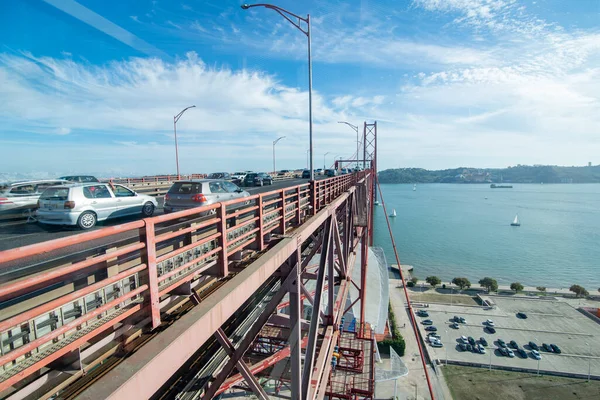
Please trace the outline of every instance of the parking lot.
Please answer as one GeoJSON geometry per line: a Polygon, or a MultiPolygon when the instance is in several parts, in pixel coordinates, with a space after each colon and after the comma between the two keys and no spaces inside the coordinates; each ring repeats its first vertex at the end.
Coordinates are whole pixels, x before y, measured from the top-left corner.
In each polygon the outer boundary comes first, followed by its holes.
{"type": "MultiPolygon", "coordinates": [[[[582,314],[566,302],[558,300],[544,300],[530,297],[482,296],[482,298],[491,300],[496,306],[492,309],[454,305],[431,304],[425,310],[429,313],[429,317],[416,317],[420,321],[430,318],[438,330],[444,347],[434,348],[428,345],[427,349],[432,359],[439,359],[442,365],[446,359],[485,365],[527,368],[534,370],[538,368],[538,361],[533,358],[528,343],[533,340],[540,348],[540,353],[542,358],[539,362],[540,371],[551,371],[587,375],[589,367],[592,375],[600,375],[600,325],[582,314]],[[488,343],[485,354],[474,353],[460,350],[458,338],[462,335],[471,336],[478,341],[480,337],[484,337],[488,343]],[[527,351],[527,359],[522,358],[515,352],[515,358],[503,357],[497,349],[499,338],[508,343],[512,340],[527,351]],[[548,353],[541,348],[542,343],[555,344],[562,350],[562,354],[548,353]],[[451,320],[455,315],[466,318],[466,324],[460,324],[458,329],[450,328],[451,320]],[[496,333],[492,334],[487,331],[483,322],[491,318],[495,325],[496,333]],[[520,319],[515,315],[519,312],[525,312],[528,319],[520,319]]],[[[427,336],[426,327],[419,323],[419,328],[423,337],[427,336]]]]}

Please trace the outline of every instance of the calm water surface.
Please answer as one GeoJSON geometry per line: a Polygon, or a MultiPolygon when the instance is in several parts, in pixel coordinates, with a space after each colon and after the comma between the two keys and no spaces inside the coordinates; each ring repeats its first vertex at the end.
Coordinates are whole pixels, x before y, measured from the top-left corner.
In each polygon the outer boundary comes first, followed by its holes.
{"type": "MultiPolygon", "coordinates": [[[[423,279],[429,275],[436,275],[446,282],[457,276],[466,276],[477,286],[476,282],[484,276],[494,277],[501,285],[517,281],[527,286],[566,287],[576,283],[596,293],[600,285],[600,184],[565,185],[515,184],[513,189],[491,189],[488,185],[420,184],[414,192],[411,185],[381,185],[388,212],[396,208],[397,218],[391,220],[392,228],[398,248],[401,263],[415,266],[415,276],[423,279]],[[516,214],[520,216],[521,227],[509,226],[516,214]]],[[[375,244],[384,248],[389,263],[395,263],[382,206],[375,210],[375,244]]]]}

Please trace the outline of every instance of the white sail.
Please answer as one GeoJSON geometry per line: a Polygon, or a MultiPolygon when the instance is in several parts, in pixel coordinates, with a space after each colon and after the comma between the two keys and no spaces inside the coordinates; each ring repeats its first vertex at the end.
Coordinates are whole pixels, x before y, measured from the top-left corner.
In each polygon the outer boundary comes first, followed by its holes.
{"type": "Polygon", "coordinates": [[[413,191],[416,191],[416,184],[414,184],[413,187],[413,191]]]}
{"type": "Polygon", "coordinates": [[[390,215],[390,217],[395,217],[397,216],[396,211],[394,208],[392,212],[390,215]]]}
{"type": "Polygon", "coordinates": [[[518,215],[516,215],[514,219],[513,224],[519,224],[518,215]]]}

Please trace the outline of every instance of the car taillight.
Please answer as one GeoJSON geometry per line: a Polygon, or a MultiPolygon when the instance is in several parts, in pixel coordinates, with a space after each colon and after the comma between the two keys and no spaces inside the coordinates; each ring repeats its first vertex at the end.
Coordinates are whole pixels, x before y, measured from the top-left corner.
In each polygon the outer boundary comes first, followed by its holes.
{"type": "Polygon", "coordinates": [[[75,202],[73,201],[65,201],[64,204],[64,209],[71,209],[75,208],[75,202]]]}
{"type": "Polygon", "coordinates": [[[13,203],[7,198],[0,198],[0,204],[8,204],[13,203]]]}
{"type": "Polygon", "coordinates": [[[192,199],[195,202],[201,202],[199,203],[205,202],[207,201],[206,197],[202,194],[197,194],[193,196],[192,199]]]}
{"type": "Polygon", "coordinates": [[[169,201],[170,200],[170,196],[167,194],[165,194],[165,198],[164,199],[165,201],[169,201]]]}

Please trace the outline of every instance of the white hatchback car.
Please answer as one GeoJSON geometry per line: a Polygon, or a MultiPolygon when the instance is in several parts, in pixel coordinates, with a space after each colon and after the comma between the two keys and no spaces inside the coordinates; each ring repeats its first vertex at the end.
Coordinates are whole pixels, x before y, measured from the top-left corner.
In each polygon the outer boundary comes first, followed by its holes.
{"type": "Polygon", "coordinates": [[[76,225],[83,229],[89,229],[95,226],[97,222],[113,218],[139,214],[144,217],[151,217],[158,204],[155,198],[147,195],[140,194],[122,185],[112,185],[101,183],[79,183],[62,186],[55,186],[47,188],[41,195],[38,203],[39,207],[36,213],[38,222],[45,224],[62,225],[76,225]]]}

